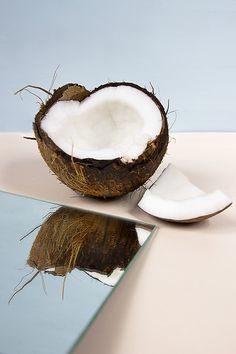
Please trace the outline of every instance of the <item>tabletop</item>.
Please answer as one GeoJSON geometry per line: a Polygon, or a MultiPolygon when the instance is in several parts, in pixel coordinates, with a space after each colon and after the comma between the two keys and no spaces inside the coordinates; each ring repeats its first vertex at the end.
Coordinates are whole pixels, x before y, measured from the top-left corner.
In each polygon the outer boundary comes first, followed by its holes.
{"type": "MultiPolygon", "coordinates": [[[[236,326],[236,257],[236,222],[235,203],[223,213],[203,222],[190,225],[180,225],[161,221],[146,214],[137,207],[137,196],[127,196],[114,201],[95,201],[89,198],[80,198],[56,180],[55,176],[51,175],[39,154],[35,142],[23,139],[23,133],[6,133],[0,135],[0,147],[2,154],[0,165],[0,189],[6,191],[62,204],[73,205],[78,207],[157,224],[160,228],[156,236],[154,236],[85,334],[74,353],[109,354],[145,353],[149,354],[160,353],[164,354],[175,353],[234,354],[236,350],[235,330],[236,326]]],[[[171,135],[168,152],[162,166],[170,162],[182,170],[194,184],[208,192],[220,188],[234,201],[236,197],[235,181],[236,177],[235,154],[236,150],[236,133],[176,133],[171,135]]]]}

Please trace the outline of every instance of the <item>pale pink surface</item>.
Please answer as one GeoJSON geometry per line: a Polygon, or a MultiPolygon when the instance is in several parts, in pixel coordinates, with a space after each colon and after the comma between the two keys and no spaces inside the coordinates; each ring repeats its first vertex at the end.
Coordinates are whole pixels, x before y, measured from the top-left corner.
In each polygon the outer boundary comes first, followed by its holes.
{"type": "MultiPolygon", "coordinates": [[[[185,354],[236,354],[236,339],[235,335],[236,319],[236,214],[235,203],[223,213],[205,222],[188,226],[165,223],[150,217],[136,207],[137,197],[127,197],[114,201],[97,201],[79,197],[57,181],[49,172],[37,151],[35,142],[22,139],[23,134],[0,134],[0,149],[1,153],[0,170],[0,189],[49,201],[68,204],[130,218],[136,218],[146,221],[157,222],[160,227],[158,234],[147,246],[107,303],[82,340],[75,353],[104,354],[126,354],[130,353],[141,354],[171,354],[176,353],[185,354]]],[[[234,201],[236,200],[236,166],[235,162],[236,146],[236,133],[177,133],[172,135],[176,140],[171,140],[166,160],[174,164],[188,176],[190,180],[205,191],[211,191],[220,188],[234,201]]]]}

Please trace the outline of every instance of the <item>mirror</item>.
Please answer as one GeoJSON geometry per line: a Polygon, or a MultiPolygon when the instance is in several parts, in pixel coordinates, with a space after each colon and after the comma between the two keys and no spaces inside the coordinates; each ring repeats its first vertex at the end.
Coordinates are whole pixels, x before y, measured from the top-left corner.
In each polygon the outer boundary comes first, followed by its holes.
{"type": "Polygon", "coordinates": [[[84,332],[97,312],[129,267],[131,260],[138,255],[142,247],[153,231],[153,226],[103,215],[68,207],[60,206],[41,201],[0,192],[0,221],[1,225],[0,246],[0,279],[1,283],[0,302],[1,323],[0,338],[0,352],[6,354],[61,354],[70,353],[71,349],[84,332]]]}

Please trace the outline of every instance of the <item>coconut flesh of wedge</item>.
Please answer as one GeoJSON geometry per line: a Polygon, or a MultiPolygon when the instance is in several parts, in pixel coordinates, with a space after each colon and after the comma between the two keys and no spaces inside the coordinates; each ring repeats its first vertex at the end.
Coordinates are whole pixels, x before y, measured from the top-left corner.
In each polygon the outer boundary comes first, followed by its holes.
{"type": "Polygon", "coordinates": [[[35,119],[34,130],[40,152],[51,170],[55,173],[59,180],[75,191],[84,195],[100,197],[114,197],[123,195],[134,190],[144,184],[155,171],[161,162],[168,146],[168,131],[166,115],[163,107],[154,94],[134,84],[128,83],[110,83],[99,87],[91,92],[76,84],[69,84],[57,89],[49,100],[42,106],[35,119]]]}
{"type": "Polygon", "coordinates": [[[186,176],[172,164],[169,164],[154,184],[145,192],[138,205],[141,209],[150,214],[164,220],[182,223],[190,223],[204,220],[217,214],[223,211],[231,205],[232,203],[228,196],[219,190],[214,191],[210,193],[206,193],[190,182],[186,176]]]}

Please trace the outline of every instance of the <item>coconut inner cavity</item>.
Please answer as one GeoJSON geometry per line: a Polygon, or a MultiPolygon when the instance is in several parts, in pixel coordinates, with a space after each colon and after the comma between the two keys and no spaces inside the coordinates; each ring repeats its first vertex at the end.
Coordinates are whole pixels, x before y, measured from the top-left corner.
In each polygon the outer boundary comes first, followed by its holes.
{"type": "Polygon", "coordinates": [[[41,122],[41,127],[48,135],[58,147],[68,154],[78,158],[92,158],[100,160],[120,158],[124,161],[130,162],[138,157],[145,149],[148,143],[154,139],[160,132],[162,124],[162,117],[158,107],[149,96],[140,90],[129,86],[121,85],[117,87],[107,87],[99,90],[92,94],[81,102],[77,101],[59,101],[52,106],[41,122]]]}

